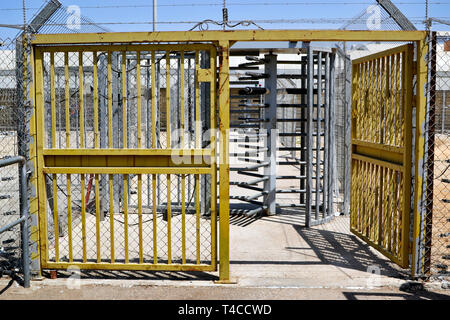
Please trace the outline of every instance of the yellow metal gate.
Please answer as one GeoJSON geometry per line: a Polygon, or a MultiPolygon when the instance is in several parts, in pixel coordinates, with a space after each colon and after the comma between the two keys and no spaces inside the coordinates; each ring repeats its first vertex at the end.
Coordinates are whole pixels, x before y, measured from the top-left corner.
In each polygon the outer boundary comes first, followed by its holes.
{"type": "Polygon", "coordinates": [[[404,268],[409,267],[411,192],[412,138],[413,58],[413,45],[408,44],[379,53],[361,58],[353,61],[352,147],[351,186],[351,231],[392,260],[404,268]]]}
{"type": "Polygon", "coordinates": [[[216,184],[216,48],[210,44],[168,45],[151,44],[123,45],[96,44],[69,46],[35,46],[33,52],[36,113],[36,140],[38,200],[41,268],[60,269],[76,266],[82,269],[178,270],[216,271],[216,201],[210,201],[216,198],[216,184]],[[209,199],[202,194],[209,189],[211,194],[209,199]]]}

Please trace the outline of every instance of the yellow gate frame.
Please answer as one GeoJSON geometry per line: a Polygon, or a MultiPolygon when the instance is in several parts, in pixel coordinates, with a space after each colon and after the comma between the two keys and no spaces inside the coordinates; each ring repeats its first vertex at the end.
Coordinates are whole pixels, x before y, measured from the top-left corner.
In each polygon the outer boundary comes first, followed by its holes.
{"type": "MultiPolygon", "coordinates": [[[[418,164],[424,160],[424,136],[426,104],[426,98],[424,91],[427,79],[427,66],[425,58],[428,51],[426,31],[357,31],[335,30],[240,30],[238,31],[137,32],[106,33],[33,35],[31,41],[32,50],[30,62],[35,74],[34,53],[39,46],[48,45],[81,44],[87,45],[97,44],[180,43],[212,43],[218,48],[219,64],[218,100],[219,126],[219,210],[220,214],[219,227],[219,272],[220,282],[225,283],[230,282],[229,255],[229,138],[228,132],[230,122],[229,107],[229,49],[236,41],[301,41],[305,42],[316,41],[344,41],[361,42],[372,41],[415,42],[417,50],[417,60],[413,68],[417,76],[415,101],[416,113],[415,175],[414,196],[414,217],[412,258],[415,262],[415,248],[419,233],[419,205],[423,198],[422,189],[423,178],[418,164]]],[[[34,168],[38,167],[36,138],[38,117],[36,113],[35,101],[42,98],[42,92],[36,92],[33,83],[30,88],[30,98],[34,111],[29,123],[31,140],[29,157],[33,164],[34,168]]],[[[31,214],[37,216],[41,200],[35,193],[30,200],[30,208],[31,214]]],[[[32,240],[39,244],[38,226],[33,226],[32,231],[32,240]]],[[[31,182],[32,188],[37,191],[39,184],[35,169],[31,182]]],[[[39,259],[39,250],[33,253],[32,258],[39,259]]],[[[416,272],[412,262],[412,274],[416,272]]]]}

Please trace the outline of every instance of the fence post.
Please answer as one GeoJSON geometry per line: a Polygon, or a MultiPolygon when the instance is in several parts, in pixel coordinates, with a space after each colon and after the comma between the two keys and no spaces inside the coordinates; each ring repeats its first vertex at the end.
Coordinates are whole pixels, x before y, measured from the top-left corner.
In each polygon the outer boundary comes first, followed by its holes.
{"type": "Polygon", "coordinates": [[[219,41],[220,48],[219,67],[219,128],[220,132],[219,143],[219,184],[219,239],[219,283],[230,283],[229,256],[230,249],[229,232],[229,215],[230,211],[229,196],[230,192],[229,187],[229,164],[229,130],[230,124],[229,105],[230,101],[229,86],[229,49],[230,45],[229,41],[219,41]]]}

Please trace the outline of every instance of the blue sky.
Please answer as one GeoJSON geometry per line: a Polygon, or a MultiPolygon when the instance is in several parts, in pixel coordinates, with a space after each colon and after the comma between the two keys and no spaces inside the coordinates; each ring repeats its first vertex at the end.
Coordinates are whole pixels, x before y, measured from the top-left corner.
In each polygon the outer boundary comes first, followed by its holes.
{"type": "MultiPolygon", "coordinates": [[[[375,1],[369,0],[346,0],[342,1],[330,0],[228,0],[229,19],[234,21],[247,20],[259,21],[259,25],[266,29],[336,29],[342,26],[346,21],[331,23],[319,19],[331,19],[354,18],[375,1]],[[267,23],[262,21],[273,20],[289,20],[291,19],[312,19],[313,21],[306,23],[267,23]]],[[[64,6],[76,5],[80,7],[82,15],[87,17],[96,22],[107,24],[102,25],[112,31],[143,31],[152,30],[152,0],[60,0],[64,6]],[[122,23],[133,22],[135,24],[108,24],[118,22],[122,23]],[[149,22],[146,24],[136,24],[136,22],[149,22]]],[[[195,24],[191,23],[183,24],[173,23],[185,21],[194,22],[206,19],[221,20],[222,16],[221,8],[223,0],[158,0],[158,21],[162,22],[157,27],[159,31],[178,30],[188,30],[195,24]]],[[[400,0],[394,2],[399,8],[419,29],[423,29],[423,24],[417,21],[422,21],[425,16],[425,1],[413,0],[400,0]]],[[[22,0],[0,1],[0,21],[4,24],[22,24],[22,0]]],[[[450,0],[430,0],[429,16],[450,20],[450,0]]],[[[29,19],[45,1],[41,0],[26,0],[27,15],[29,19]]],[[[0,38],[15,36],[17,31],[0,28],[0,38]]],[[[435,30],[450,30],[449,26],[436,25],[435,30]]]]}

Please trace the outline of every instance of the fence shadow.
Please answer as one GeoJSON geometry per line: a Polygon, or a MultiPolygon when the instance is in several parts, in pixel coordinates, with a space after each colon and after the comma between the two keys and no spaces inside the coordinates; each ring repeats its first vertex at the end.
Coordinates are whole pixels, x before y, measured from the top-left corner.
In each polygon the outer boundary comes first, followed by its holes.
{"type": "MultiPolygon", "coordinates": [[[[181,272],[167,271],[140,271],[118,270],[80,270],[79,275],[81,279],[88,279],[95,280],[93,279],[106,280],[157,280],[161,281],[165,280],[204,281],[213,281],[218,280],[218,277],[208,272],[192,271],[181,272]]],[[[63,270],[57,270],[57,277],[63,279],[71,277],[74,274],[69,271],[63,270]]],[[[45,278],[50,278],[50,271],[43,271],[42,274],[45,278]]]]}
{"type": "Polygon", "coordinates": [[[406,271],[395,268],[392,263],[385,258],[381,257],[372,251],[368,245],[363,243],[355,236],[351,234],[347,234],[331,231],[302,227],[297,225],[293,225],[294,228],[314,252],[323,264],[328,264],[340,267],[364,271],[372,270],[375,268],[379,270],[381,275],[399,278],[407,278],[406,271]]]}
{"type": "Polygon", "coordinates": [[[396,293],[374,292],[343,292],[343,294],[347,300],[372,300],[376,299],[389,300],[450,300],[450,295],[443,294],[424,290],[414,292],[396,293]]]}

